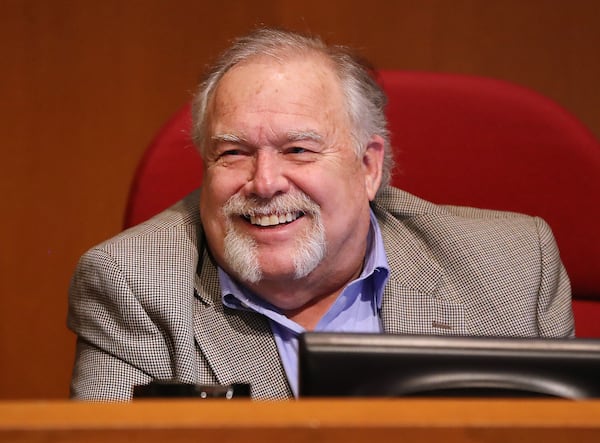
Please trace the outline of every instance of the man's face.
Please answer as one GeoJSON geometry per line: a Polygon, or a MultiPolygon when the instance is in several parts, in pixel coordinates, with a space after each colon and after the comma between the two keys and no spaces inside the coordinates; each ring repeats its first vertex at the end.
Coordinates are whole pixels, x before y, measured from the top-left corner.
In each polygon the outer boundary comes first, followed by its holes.
{"type": "Polygon", "coordinates": [[[369,201],[373,199],[379,184],[383,147],[382,140],[374,136],[364,147],[364,154],[357,157],[340,85],[325,60],[315,55],[292,58],[280,61],[260,56],[236,66],[226,73],[217,87],[209,108],[208,137],[204,158],[205,170],[200,204],[202,221],[211,252],[220,266],[273,304],[283,309],[296,309],[311,299],[293,296],[298,289],[310,287],[314,297],[346,282],[360,271],[365,252],[369,220],[369,201]]]}

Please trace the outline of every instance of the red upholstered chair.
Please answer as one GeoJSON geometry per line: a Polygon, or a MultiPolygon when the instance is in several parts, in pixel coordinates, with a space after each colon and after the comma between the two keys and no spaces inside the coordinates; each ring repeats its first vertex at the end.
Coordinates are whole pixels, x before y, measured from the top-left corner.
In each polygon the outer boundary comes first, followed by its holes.
{"type": "MultiPolygon", "coordinates": [[[[501,81],[471,76],[393,71],[381,71],[378,78],[389,96],[388,115],[397,165],[393,181],[394,185],[435,202],[517,211],[543,217],[554,230],[564,263],[572,280],[577,336],[600,336],[600,144],[580,122],[552,101],[524,88],[501,81]]],[[[162,129],[145,154],[136,174],[129,199],[125,221],[127,227],[142,221],[170,205],[201,183],[201,162],[192,145],[188,134],[190,123],[189,106],[185,106],[162,129]]]]}
{"type": "Polygon", "coordinates": [[[191,116],[191,105],[187,104],[168,120],[160,130],[145,152],[138,166],[130,191],[125,215],[124,226],[129,227],[139,223],[147,219],[173,204],[200,185],[202,176],[202,162],[190,138],[191,116]]]}

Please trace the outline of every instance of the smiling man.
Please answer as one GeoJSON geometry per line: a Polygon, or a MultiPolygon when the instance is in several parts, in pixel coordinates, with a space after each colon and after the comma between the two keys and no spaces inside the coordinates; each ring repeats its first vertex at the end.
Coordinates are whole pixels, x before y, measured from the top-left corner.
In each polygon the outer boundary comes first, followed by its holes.
{"type": "Polygon", "coordinates": [[[305,52],[283,54],[279,57],[256,56],[231,68],[218,83],[208,109],[207,139],[203,140],[206,171],[200,199],[201,217],[209,248],[218,264],[229,274],[244,284],[254,293],[306,328],[313,328],[348,283],[359,276],[365,256],[370,219],[369,202],[374,198],[380,182],[385,142],[381,136],[373,135],[363,142],[355,142],[349,115],[345,111],[345,97],[330,61],[320,53],[305,52]]]}
{"type": "Polygon", "coordinates": [[[156,217],[90,250],[82,257],[71,286],[69,325],[78,335],[77,355],[72,384],[73,397],[85,399],[129,399],[132,386],[158,379],[211,384],[250,383],[254,398],[290,398],[297,394],[297,339],[305,330],[539,337],[571,336],[573,329],[569,283],[549,228],[542,220],[517,214],[435,205],[387,185],[392,161],[384,111],[385,97],[365,66],[345,48],[326,46],[320,39],[264,28],[238,40],[214,65],[195,98],[193,136],[205,163],[202,188],[156,217]]]}

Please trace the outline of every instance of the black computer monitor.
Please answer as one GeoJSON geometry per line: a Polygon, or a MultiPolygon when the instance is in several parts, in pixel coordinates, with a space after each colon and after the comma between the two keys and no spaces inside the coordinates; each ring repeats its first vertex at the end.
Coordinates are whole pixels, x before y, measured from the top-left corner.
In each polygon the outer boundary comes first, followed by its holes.
{"type": "Polygon", "coordinates": [[[584,339],[540,339],[422,336],[377,334],[316,333],[304,333],[299,342],[299,396],[337,397],[342,396],[370,397],[375,396],[502,397],[552,397],[573,399],[600,397],[600,340],[584,339]]]}

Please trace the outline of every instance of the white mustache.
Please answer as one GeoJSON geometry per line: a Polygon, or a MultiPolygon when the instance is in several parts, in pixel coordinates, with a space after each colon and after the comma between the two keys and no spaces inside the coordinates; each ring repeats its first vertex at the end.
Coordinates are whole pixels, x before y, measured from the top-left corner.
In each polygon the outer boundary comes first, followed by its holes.
{"type": "Polygon", "coordinates": [[[277,195],[269,199],[261,199],[254,197],[245,197],[240,194],[236,194],[229,198],[223,208],[223,212],[226,217],[237,216],[242,216],[248,218],[253,216],[276,215],[297,212],[301,212],[305,214],[320,214],[320,206],[304,193],[296,190],[295,192],[277,195]]]}

